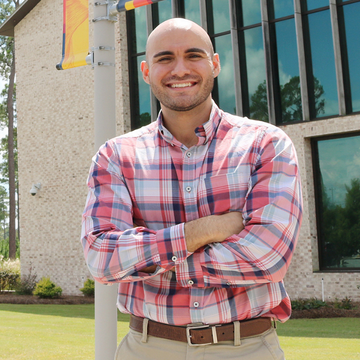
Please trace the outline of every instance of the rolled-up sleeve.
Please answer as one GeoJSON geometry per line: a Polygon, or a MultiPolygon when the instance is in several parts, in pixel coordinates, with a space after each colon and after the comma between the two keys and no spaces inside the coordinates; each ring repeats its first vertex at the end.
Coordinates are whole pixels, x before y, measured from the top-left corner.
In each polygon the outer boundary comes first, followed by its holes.
{"type": "Polygon", "coordinates": [[[302,218],[302,201],[300,177],[297,158],[295,149],[291,141],[284,132],[279,129],[272,127],[263,132],[256,147],[257,155],[253,170],[249,178],[248,191],[242,211],[244,227],[240,234],[235,234],[221,243],[214,243],[197,251],[188,259],[177,267],[177,276],[182,285],[186,287],[189,277],[193,280],[195,286],[204,287],[246,286],[254,284],[279,282],[283,280],[292,258],[298,237],[302,218]]]}
{"type": "Polygon", "coordinates": [[[82,220],[82,229],[81,240],[87,265],[93,277],[98,281],[104,283],[127,281],[139,281],[157,275],[170,269],[190,255],[187,250],[184,235],[184,224],[179,224],[156,231],[143,227],[139,227],[133,224],[133,212],[132,201],[121,172],[120,159],[113,144],[108,141],[93,158],[88,180],[88,194],[82,220]],[[156,271],[150,274],[140,271],[145,267],[157,265],[156,271]]]}

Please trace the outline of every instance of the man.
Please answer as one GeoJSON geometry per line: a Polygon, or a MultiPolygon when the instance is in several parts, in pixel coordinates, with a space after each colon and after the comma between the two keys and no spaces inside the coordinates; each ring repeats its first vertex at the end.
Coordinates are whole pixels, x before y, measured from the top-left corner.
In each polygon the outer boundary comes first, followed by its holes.
{"type": "Polygon", "coordinates": [[[116,359],[180,359],[284,359],[271,319],[285,321],[290,317],[291,305],[282,280],[288,268],[295,246],[301,222],[301,192],[296,155],[291,141],[281,130],[271,125],[224,113],[213,102],[211,96],[214,80],[220,71],[220,62],[205,31],[195,23],[182,19],[171,19],[159,25],[149,36],[146,51],[146,61],[141,64],[142,75],[160,102],[162,109],[156,122],[107,142],[94,158],[89,177],[89,193],[83,217],[82,242],[88,266],[95,279],[103,283],[119,283],[118,308],[123,312],[131,314],[130,331],[118,348],[116,359]]]}

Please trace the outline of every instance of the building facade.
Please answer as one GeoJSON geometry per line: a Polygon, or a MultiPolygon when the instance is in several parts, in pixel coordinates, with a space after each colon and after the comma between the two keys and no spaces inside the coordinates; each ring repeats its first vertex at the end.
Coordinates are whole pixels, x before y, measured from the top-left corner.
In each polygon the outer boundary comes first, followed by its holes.
{"type": "MultiPolygon", "coordinates": [[[[320,298],[331,299],[348,297],[360,301],[360,160],[360,70],[357,64],[360,54],[359,26],[360,0],[317,0],[166,0],[120,14],[116,27],[117,135],[146,124],[157,117],[159,105],[142,79],[138,64],[144,59],[147,34],[159,23],[169,18],[180,16],[195,21],[207,30],[220,57],[223,69],[215,84],[213,98],[225,111],[272,123],[282,128],[292,139],[297,150],[302,178],[304,205],[304,219],[296,251],[285,281],[290,296],[294,298],[320,298]]],[[[39,276],[49,276],[68,294],[78,294],[84,280],[89,277],[79,241],[81,216],[86,196],[86,178],[94,148],[93,74],[90,66],[58,72],[55,67],[61,57],[62,23],[62,0],[26,0],[18,11],[0,29],[0,34],[15,34],[17,78],[18,138],[20,198],[21,254],[22,272],[27,273],[31,267],[39,276]],[[41,188],[35,196],[30,195],[30,189],[34,183],[41,183],[41,188]]]]}

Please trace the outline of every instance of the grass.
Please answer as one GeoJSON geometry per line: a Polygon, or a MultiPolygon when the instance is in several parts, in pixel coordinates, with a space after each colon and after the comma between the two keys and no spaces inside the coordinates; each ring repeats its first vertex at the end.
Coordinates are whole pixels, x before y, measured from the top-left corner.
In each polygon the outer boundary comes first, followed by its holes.
{"type": "MultiPolygon", "coordinates": [[[[77,359],[86,360],[93,359],[95,351],[94,322],[94,305],[30,305],[0,304],[0,360],[18,360],[22,359],[33,360],[57,360],[77,359]]],[[[127,333],[128,323],[128,317],[119,313],[118,320],[118,342],[127,333]]]]}
{"type": "MultiPolygon", "coordinates": [[[[94,305],[30,305],[0,304],[0,360],[18,360],[22,359],[32,360],[75,359],[88,360],[94,358],[94,305]]],[[[360,318],[338,318],[336,319],[307,319],[291,320],[277,327],[281,345],[285,352],[287,360],[334,360],[343,359],[350,360],[355,359],[360,360],[360,318]]],[[[118,320],[118,342],[128,332],[128,316],[119,313],[118,320]]]]}
{"type": "Polygon", "coordinates": [[[278,334],[280,339],[280,343],[286,355],[286,360],[337,360],[341,359],[352,360],[360,360],[360,318],[328,318],[326,319],[304,319],[290,320],[284,324],[278,324],[278,334]]]}

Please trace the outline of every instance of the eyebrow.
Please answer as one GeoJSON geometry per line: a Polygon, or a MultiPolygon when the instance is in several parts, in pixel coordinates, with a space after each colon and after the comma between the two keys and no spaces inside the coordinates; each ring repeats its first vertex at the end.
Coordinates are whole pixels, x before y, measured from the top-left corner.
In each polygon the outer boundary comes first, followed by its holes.
{"type": "MultiPolygon", "coordinates": [[[[198,48],[190,48],[186,50],[185,49],[185,53],[198,53],[207,54],[207,53],[204,49],[198,48]]],[[[174,52],[170,51],[162,51],[158,53],[156,53],[153,57],[153,58],[157,58],[163,56],[170,55],[174,55],[174,52]]]]}

